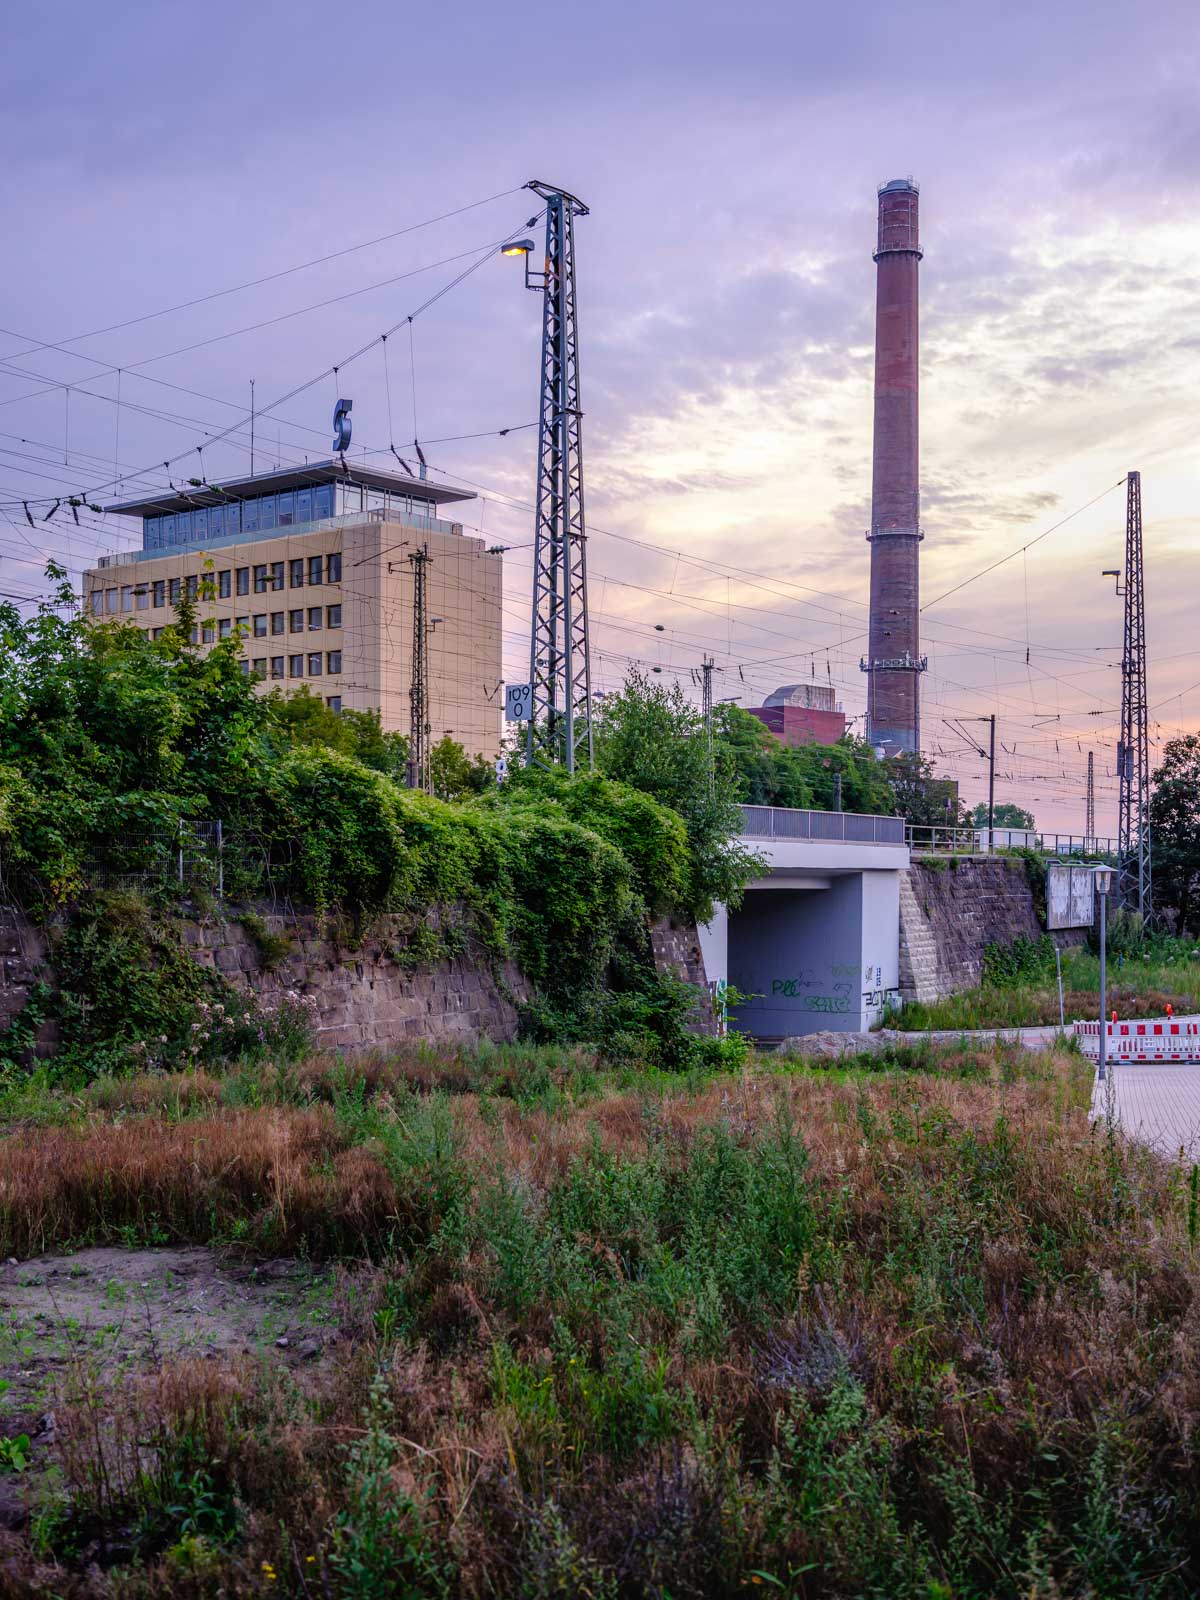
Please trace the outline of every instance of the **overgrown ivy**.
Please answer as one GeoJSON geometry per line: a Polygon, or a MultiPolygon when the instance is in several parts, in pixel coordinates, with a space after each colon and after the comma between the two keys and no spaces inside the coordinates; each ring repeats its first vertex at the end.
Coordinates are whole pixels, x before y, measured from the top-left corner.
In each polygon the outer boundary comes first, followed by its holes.
{"type": "MultiPolygon", "coordinates": [[[[601,1016],[604,990],[640,996],[647,1038],[661,1017],[678,1015],[654,984],[645,932],[650,918],[667,913],[704,917],[716,892],[735,896],[755,862],[736,842],[737,811],[727,796],[694,795],[682,767],[670,796],[648,778],[641,788],[606,776],[520,773],[503,789],[452,803],[409,791],[394,780],[400,747],[369,716],[343,723],[259,694],[241,667],[238,637],[201,651],[190,640],[207,600],[185,601],[157,640],[129,625],[84,623],[58,569],[50,569],[61,590],[30,619],[0,604],[0,867],[10,892],[53,929],[53,960],[61,990],[54,1002],[63,1058],[173,1060],[195,1055],[196,1034],[216,1051],[255,1041],[262,1023],[221,980],[199,968],[177,939],[167,914],[183,892],[161,868],[187,824],[221,820],[226,897],[251,901],[263,892],[282,893],[359,933],[383,913],[465,907],[473,935],[493,962],[516,959],[545,1013],[618,1034],[601,1016]],[[133,898],[96,891],[119,877],[133,877],[146,892],[133,898]]],[[[636,683],[625,694],[625,722],[633,728],[636,683]]]]}

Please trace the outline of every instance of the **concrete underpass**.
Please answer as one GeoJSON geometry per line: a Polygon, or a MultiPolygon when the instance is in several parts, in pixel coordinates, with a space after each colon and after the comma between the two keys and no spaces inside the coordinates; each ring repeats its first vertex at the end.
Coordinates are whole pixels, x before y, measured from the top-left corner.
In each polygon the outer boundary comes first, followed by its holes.
{"type": "Polygon", "coordinates": [[[707,971],[746,997],[731,1014],[730,1023],[764,1043],[820,1030],[858,1031],[870,1028],[899,994],[899,874],[910,862],[900,819],[748,808],[745,841],[766,859],[767,871],[748,887],[743,903],[731,913],[722,909],[701,935],[707,971]],[[796,837],[802,830],[839,831],[858,837],[796,837]]]}

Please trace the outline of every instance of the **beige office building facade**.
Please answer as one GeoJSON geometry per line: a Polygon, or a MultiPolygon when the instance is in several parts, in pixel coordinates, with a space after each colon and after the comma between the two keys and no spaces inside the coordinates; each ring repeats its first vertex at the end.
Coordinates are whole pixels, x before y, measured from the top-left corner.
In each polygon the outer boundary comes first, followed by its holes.
{"type": "Polygon", "coordinates": [[[197,596],[196,642],[202,647],[239,632],[245,668],[264,688],[292,692],[303,685],[335,709],[378,710],[384,730],[409,733],[414,624],[414,554],[425,551],[431,741],[449,734],[473,756],[498,754],[504,705],[501,675],[501,557],[444,514],[473,496],[414,477],[343,464],[340,459],[121,503],[106,510],[142,519],[142,549],[103,559],[84,575],[84,607],[95,620],[131,623],[154,634],[175,620],[174,604],[185,591],[197,596]]]}

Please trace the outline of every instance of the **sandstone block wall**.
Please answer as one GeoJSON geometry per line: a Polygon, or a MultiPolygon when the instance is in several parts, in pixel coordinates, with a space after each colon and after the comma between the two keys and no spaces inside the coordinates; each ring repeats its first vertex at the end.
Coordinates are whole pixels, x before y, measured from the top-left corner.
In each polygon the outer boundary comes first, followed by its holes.
{"type": "Polygon", "coordinates": [[[984,949],[990,943],[1010,944],[1018,935],[1035,939],[1045,933],[1037,913],[1032,889],[1023,860],[1003,857],[917,859],[900,877],[900,991],[902,1000],[932,1000],[980,984],[984,949]]]}
{"type": "MultiPolygon", "coordinates": [[[[432,933],[456,932],[465,954],[420,961],[405,953],[415,931],[412,917],[383,917],[359,944],[340,942],[316,916],[263,914],[257,919],[269,935],[289,940],[287,950],[275,963],[265,963],[258,943],[231,906],[226,915],[178,922],[181,938],[195,961],[216,971],[234,987],[272,1009],[290,995],[311,997],[317,1046],[348,1051],[389,1047],[410,1041],[478,1040],[510,1041],[517,1037],[519,1006],[531,997],[530,987],[513,962],[494,969],[454,911],[430,910],[423,922],[432,933]]],[[[55,984],[45,936],[19,909],[0,906],[0,1029],[6,1028],[25,1006],[35,983],[55,984]]],[[[651,930],[656,965],[696,984],[706,1003],[705,973],[696,928],[662,921],[651,930]]],[[[39,1053],[52,1052],[57,1028],[50,1021],[38,1033],[39,1053]]],[[[703,1002],[697,1008],[697,1029],[713,1027],[710,1008],[703,1002]]]]}
{"type": "MultiPolygon", "coordinates": [[[[507,963],[495,973],[481,953],[469,950],[463,956],[413,964],[403,953],[412,933],[412,918],[382,917],[363,941],[351,947],[334,939],[313,915],[263,916],[268,934],[289,938],[292,948],[273,967],[265,967],[256,941],[239,921],[218,919],[180,923],[181,934],[197,963],[214,968],[232,985],[272,1008],[290,994],[310,996],[316,1006],[315,1029],[317,1046],[335,1049],[383,1048],[410,1040],[491,1039],[499,1043],[516,1038],[519,1004],[529,997],[529,987],[514,964],[507,963]]],[[[443,924],[433,911],[425,921],[437,932],[443,924]]]]}

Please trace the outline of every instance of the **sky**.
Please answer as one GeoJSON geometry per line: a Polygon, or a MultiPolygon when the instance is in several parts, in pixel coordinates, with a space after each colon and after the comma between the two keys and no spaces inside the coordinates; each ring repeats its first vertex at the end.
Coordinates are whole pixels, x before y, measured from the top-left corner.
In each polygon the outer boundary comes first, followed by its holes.
{"type": "Polygon", "coordinates": [[[586,200],[577,235],[594,680],[611,692],[634,661],[686,685],[707,650],[717,660],[717,696],[756,706],[779,683],[829,681],[862,731],[871,444],[876,187],[910,173],[921,186],[923,727],[925,749],[973,802],[985,792],[986,767],[967,739],[998,715],[997,798],[1030,807],[1044,829],[1082,830],[1086,752],[1095,751],[1098,833],[1115,832],[1121,602],[1101,570],[1122,565],[1125,471],[1142,472],[1152,737],[1200,728],[1200,641],[1192,624],[1200,565],[1196,400],[1200,331],[1200,15],[1193,3],[1051,0],[998,7],[940,0],[894,5],[635,3],[447,6],[184,3],[45,4],[24,13],[0,64],[6,246],[0,301],[0,591],[37,596],[47,555],[78,572],[101,553],[137,543],[138,525],[109,515],[39,521],[60,492],[103,503],[172,472],[214,478],[247,471],[250,380],[254,379],[257,465],[327,456],[336,394],[353,396],[354,446],[380,465],[420,437],[435,476],[478,493],[461,514],[468,529],[505,545],[505,668],[511,682],[526,678],[540,304],[494,247],[539,209],[522,184],[543,178],[586,200]],[[471,276],[405,321],[474,262],[471,276]],[[388,343],[347,359],[392,326],[388,343]]]}

